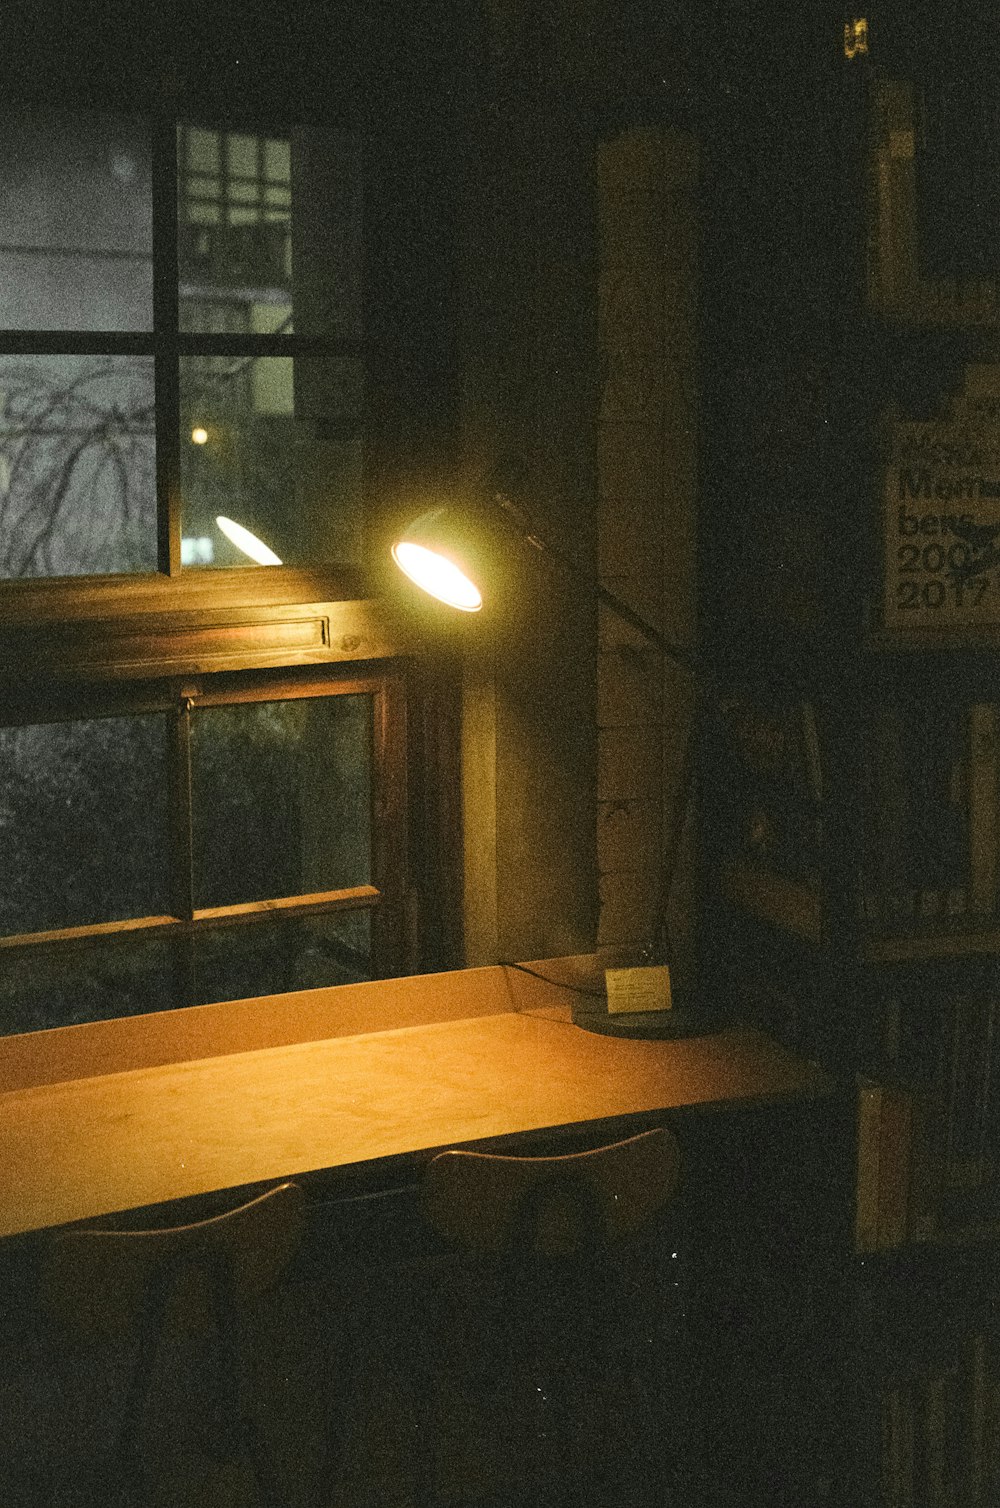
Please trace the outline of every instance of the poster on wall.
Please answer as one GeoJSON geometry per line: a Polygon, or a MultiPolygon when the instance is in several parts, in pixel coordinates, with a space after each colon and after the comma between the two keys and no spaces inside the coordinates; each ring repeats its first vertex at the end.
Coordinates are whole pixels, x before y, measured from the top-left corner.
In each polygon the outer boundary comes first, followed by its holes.
{"type": "Polygon", "coordinates": [[[928,421],[895,421],[888,427],[884,486],[884,588],[883,623],[887,630],[948,635],[1000,626],[1000,395],[967,393],[950,400],[946,414],[928,421]]]}

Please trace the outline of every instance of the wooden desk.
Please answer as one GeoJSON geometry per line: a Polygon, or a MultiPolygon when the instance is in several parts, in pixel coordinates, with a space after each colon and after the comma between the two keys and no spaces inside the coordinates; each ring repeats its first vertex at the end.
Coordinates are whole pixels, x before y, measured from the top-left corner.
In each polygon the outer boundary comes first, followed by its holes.
{"type": "MultiPolygon", "coordinates": [[[[284,1023],[278,1037],[336,1018],[343,992],[328,990],[267,1000],[212,1007],[214,1054],[190,1057],[191,1041],[207,1045],[181,1011],[171,1051],[170,1022],[162,1017],[72,1029],[71,1049],[58,1031],[10,1040],[12,1069],[0,1098],[0,1235],[10,1235],[258,1182],[513,1134],[682,1107],[817,1095],[830,1088],[826,1076],[750,1030],[673,1042],[626,1041],[589,1034],[570,1024],[567,990],[530,981],[512,985],[500,968],[449,974],[444,1013],[452,1017],[343,1035],[273,1042],[275,1018],[284,1023]],[[119,1026],[132,1048],[131,1067],[107,1073],[108,1026],[119,1026]],[[269,1045],[246,1047],[249,1013],[269,1045]],[[231,1033],[244,1050],[222,1051],[228,1011],[231,1033]],[[142,1022],[148,1023],[151,1062],[142,1063],[142,1022]],[[463,983],[467,1017],[455,1016],[456,988],[463,983]],[[304,999],[303,1014],[289,1014],[287,1001],[304,999]],[[470,1014],[481,1000],[490,1014],[470,1014]]],[[[363,987],[374,1001],[420,994],[426,1004],[410,1014],[434,1014],[435,976],[363,987]]]]}

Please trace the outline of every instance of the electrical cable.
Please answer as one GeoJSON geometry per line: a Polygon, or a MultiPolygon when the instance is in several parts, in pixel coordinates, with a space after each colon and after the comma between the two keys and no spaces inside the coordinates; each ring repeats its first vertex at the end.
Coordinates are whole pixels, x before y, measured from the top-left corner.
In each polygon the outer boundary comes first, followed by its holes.
{"type": "Polygon", "coordinates": [[[604,998],[606,994],[605,989],[596,989],[552,979],[525,965],[501,958],[498,963],[502,967],[516,970],[557,988],[564,989],[576,994],[598,998],[604,998]]]}

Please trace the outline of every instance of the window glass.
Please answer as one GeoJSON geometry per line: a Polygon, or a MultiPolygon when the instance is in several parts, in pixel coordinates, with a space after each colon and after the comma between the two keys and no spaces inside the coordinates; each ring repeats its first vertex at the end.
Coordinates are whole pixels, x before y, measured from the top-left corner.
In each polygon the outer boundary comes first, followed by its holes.
{"type": "MultiPolygon", "coordinates": [[[[181,682],[117,690],[114,715],[0,727],[0,823],[5,858],[0,883],[0,1035],[370,978],[387,956],[379,909],[396,888],[392,874],[372,874],[378,681],[327,694],[299,694],[283,677],[271,699],[191,702],[181,682]],[[121,700],[141,710],[120,714],[121,700]]],[[[268,682],[207,678],[201,695],[255,697],[268,682]]]]}
{"type": "Polygon", "coordinates": [[[345,911],[328,915],[205,929],[194,938],[194,985],[197,1001],[204,1004],[360,981],[371,977],[370,952],[371,917],[369,911],[345,911]]]}
{"type": "Polygon", "coordinates": [[[191,127],[183,140],[183,144],[186,148],[186,161],[182,150],[182,168],[189,173],[203,173],[218,174],[220,158],[219,149],[219,133],[191,127]]]}
{"type": "Polygon", "coordinates": [[[152,200],[148,128],[139,120],[81,113],[69,118],[25,114],[0,120],[4,145],[0,182],[0,329],[22,330],[137,331],[152,328],[152,200]]]}
{"type": "Polygon", "coordinates": [[[296,990],[358,982],[371,977],[371,912],[363,910],[208,928],[193,936],[144,934],[0,952],[0,1035],[33,1031],[296,990]]]}
{"type": "Polygon", "coordinates": [[[267,543],[266,563],[305,565],[358,560],[362,478],[361,237],[360,147],[348,133],[309,128],[255,133],[190,122],[176,128],[178,322],[164,299],[153,332],[152,289],[175,276],[172,238],[152,241],[152,187],[173,180],[173,133],[152,140],[146,124],[93,114],[22,114],[4,121],[5,160],[0,167],[0,579],[146,574],[179,567],[243,567],[255,562],[214,521],[227,518],[267,543]],[[174,414],[179,389],[181,425],[177,438],[156,457],[157,411],[174,414]],[[29,330],[45,330],[49,338],[23,352],[29,330]],[[64,354],[53,354],[53,332],[58,332],[64,354]],[[180,561],[174,554],[180,510],[180,561]]]}
{"type": "Polygon", "coordinates": [[[347,694],[324,698],[307,698],[194,709],[191,722],[192,822],[195,907],[204,908],[348,888],[371,882],[371,802],[372,698],[365,694],[347,694]]]}
{"type": "Polygon", "coordinates": [[[261,176],[260,154],[262,146],[260,138],[237,133],[227,133],[226,138],[228,171],[233,178],[240,175],[257,179],[261,176]]]}
{"type": "Polygon", "coordinates": [[[362,498],[361,363],[351,358],[200,356],[181,359],[181,489],[183,538],[205,541],[198,554],[189,545],[185,562],[192,566],[236,567],[257,563],[308,564],[327,559],[357,559],[362,498]],[[267,555],[235,542],[219,517],[236,523],[266,547],[267,555]]]}
{"type": "Polygon", "coordinates": [[[282,138],[181,125],[178,130],[179,291],[182,329],[193,332],[217,329],[211,309],[223,302],[230,307],[235,328],[251,329],[251,308],[268,310],[268,324],[257,333],[303,334],[315,338],[357,337],[360,333],[361,284],[360,161],[356,140],[347,134],[304,127],[282,138]]]}
{"type": "Polygon", "coordinates": [[[156,570],[157,559],[153,358],[116,356],[0,356],[0,575],[6,579],[156,570]]]}
{"type": "Polygon", "coordinates": [[[264,170],[266,179],[271,183],[289,183],[291,174],[290,167],[290,145],[287,140],[277,139],[267,139],[264,143],[264,170]]]}
{"type": "Polygon", "coordinates": [[[169,913],[166,819],[167,768],[163,717],[150,714],[0,728],[0,829],[3,835],[3,875],[0,881],[0,931],[8,935],[169,913]]]}
{"type": "Polygon", "coordinates": [[[0,1034],[5,1035],[148,1013],[173,1008],[182,1003],[177,991],[180,976],[175,941],[151,936],[127,936],[108,941],[61,945],[57,948],[36,948],[0,951],[0,1034]]]}

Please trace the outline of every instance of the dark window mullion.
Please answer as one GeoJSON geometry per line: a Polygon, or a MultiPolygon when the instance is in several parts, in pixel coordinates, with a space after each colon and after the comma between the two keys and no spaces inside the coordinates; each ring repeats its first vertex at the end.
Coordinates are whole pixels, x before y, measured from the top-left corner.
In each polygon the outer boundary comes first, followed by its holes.
{"type": "Polygon", "coordinates": [[[191,750],[191,697],[181,694],[170,722],[169,764],[171,785],[171,893],[173,913],[187,922],[192,920],[195,908],[194,883],[191,750]]]}
{"type": "Polygon", "coordinates": [[[157,119],[152,130],[153,257],[157,498],[159,570],[175,576],[181,569],[180,440],[180,403],[177,335],[179,319],[177,180],[177,128],[172,119],[157,119]]]}
{"type": "Polygon", "coordinates": [[[362,356],[366,348],[361,339],[338,337],[306,337],[292,333],[257,334],[248,332],[226,333],[180,332],[176,345],[182,355],[281,356],[362,356]]]}
{"type": "Polygon", "coordinates": [[[30,330],[0,330],[0,353],[14,355],[128,355],[149,356],[154,344],[151,335],[145,332],[30,330]]]}
{"type": "MultiPolygon", "coordinates": [[[[192,698],[181,691],[174,713],[168,720],[170,788],[169,816],[170,824],[169,838],[171,854],[171,901],[174,914],[185,923],[192,922],[194,914],[194,880],[192,790],[190,743],[192,698]]],[[[177,1004],[181,1007],[197,1003],[194,939],[191,931],[187,930],[176,939],[173,956],[174,988],[177,1004]]]]}
{"type": "Polygon", "coordinates": [[[373,698],[371,763],[372,777],[371,831],[372,837],[372,881],[382,895],[383,903],[374,909],[372,919],[372,969],[374,977],[381,977],[393,971],[403,957],[408,860],[404,840],[407,801],[405,707],[401,683],[397,677],[387,676],[373,698]]]}

